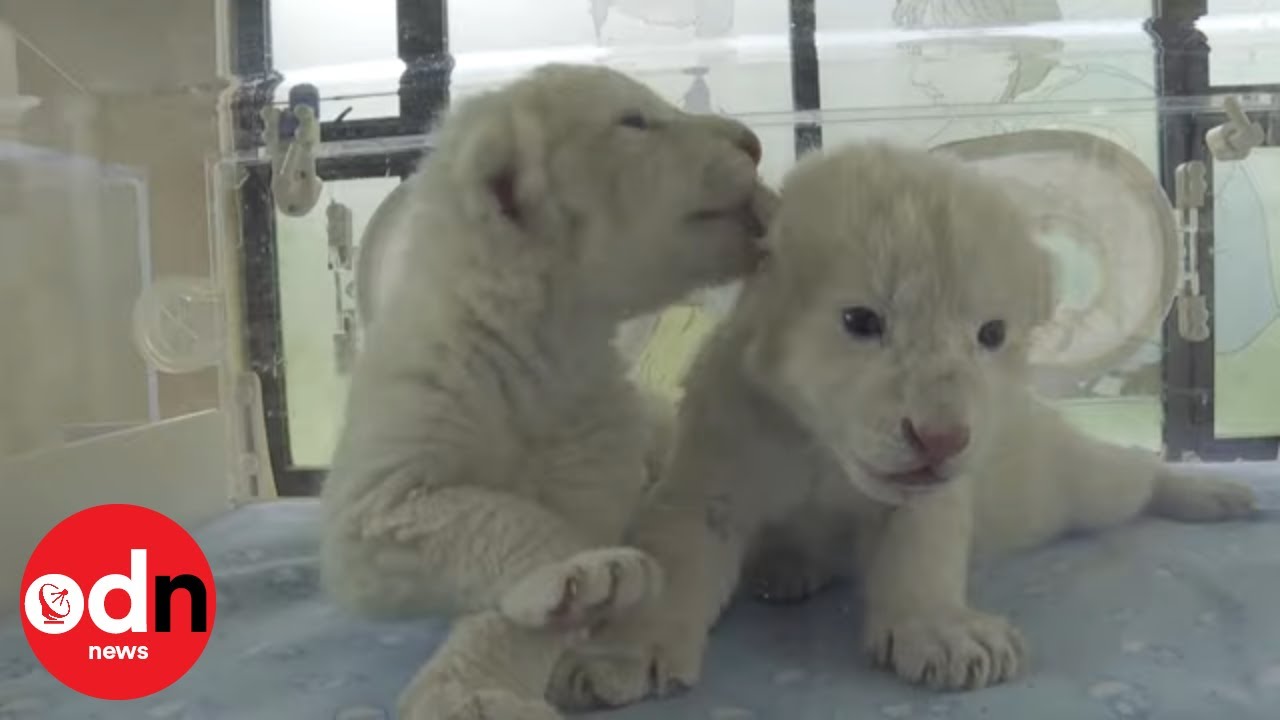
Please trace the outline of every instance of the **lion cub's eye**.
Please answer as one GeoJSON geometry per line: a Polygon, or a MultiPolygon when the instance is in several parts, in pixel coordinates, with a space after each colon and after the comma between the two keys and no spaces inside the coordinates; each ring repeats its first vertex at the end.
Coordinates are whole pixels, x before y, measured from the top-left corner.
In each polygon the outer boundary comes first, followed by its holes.
{"type": "Polygon", "coordinates": [[[992,320],[985,323],[980,327],[977,337],[980,344],[985,348],[990,350],[994,350],[998,348],[1004,343],[1006,335],[1006,326],[1004,320],[992,320]]]}
{"type": "Polygon", "coordinates": [[[623,115],[619,118],[618,123],[625,127],[641,130],[649,129],[650,125],[648,119],[643,115],[637,112],[631,112],[623,115]]]}
{"type": "Polygon", "coordinates": [[[883,318],[871,309],[860,306],[844,309],[842,315],[842,321],[845,329],[852,336],[859,339],[873,339],[881,337],[885,330],[883,318]]]}

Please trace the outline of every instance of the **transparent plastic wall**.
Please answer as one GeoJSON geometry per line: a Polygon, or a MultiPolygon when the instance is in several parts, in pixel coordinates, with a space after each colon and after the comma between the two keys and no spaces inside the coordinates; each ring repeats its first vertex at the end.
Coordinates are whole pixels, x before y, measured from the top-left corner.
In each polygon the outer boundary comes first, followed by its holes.
{"type": "Polygon", "coordinates": [[[220,39],[215,5],[145,3],[119,7],[55,1],[47,3],[0,3],[0,307],[0,548],[0,587],[7,595],[35,541],[57,521],[82,508],[105,502],[133,502],[158,508],[185,522],[199,522],[226,510],[238,473],[231,470],[228,439],[234,425],[221,409],[219,376],[225,356],[224,295],[213,259],[208,168],[220,150],[216,103],[229,80],[216,52],[220,39]],[[153,37],[172,37],[172,47],[155,49],[153,37]],[[73,15],[86,25],[65,23],[73,15]]]}
{"type": "Polygon", "coordinates": [[[3,161],[8,168],[10,211],[3,217],[6,242],[5,286],[14,293],[5,317],[4,337],[22,342],[5,342],[6,410],[10,412],[3,439],[4,455],[16,454],[61,445],[90,435],[160,419],[158,377],[133,350],[129,319],[133,301],[149,281],[151,253],[145,178],[141,172],[126,166],[103,163],[92,157],[8,140],[3,145],[3,161]]]}

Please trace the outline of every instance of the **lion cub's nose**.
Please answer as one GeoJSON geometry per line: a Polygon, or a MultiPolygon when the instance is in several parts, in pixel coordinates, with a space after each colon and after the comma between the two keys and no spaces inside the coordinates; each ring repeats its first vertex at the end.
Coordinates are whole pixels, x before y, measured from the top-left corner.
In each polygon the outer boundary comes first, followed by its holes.
{"type": "Polygon", "coordinates": [[[749,129],[743,128],[736,141],[736,145],[744,151],[752,160],[755,165],[759,167],[762,157],[762,144],[760,139],[754,132],[749,129]]]}
{"type": "Polygon", "coordinates": [[[902,424],[902,431],[911,447],[920,454],[932,465],[937,465],[961,453],[970,443],[970,429],[963,425],[945,426],[917,425],[909,419],[903,419],[902,424]]]}

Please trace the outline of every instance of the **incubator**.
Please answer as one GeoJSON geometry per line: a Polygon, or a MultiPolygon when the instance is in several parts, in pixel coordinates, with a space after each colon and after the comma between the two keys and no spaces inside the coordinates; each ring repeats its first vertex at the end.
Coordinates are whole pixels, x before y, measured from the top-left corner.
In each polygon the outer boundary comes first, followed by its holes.
{"type": "MultiPolygon", "coordinates": [[[[28,649],[14,605],[0,606],[0,718],[393,718],[395,696],[444,635],[445,619],[383,623],[352,618],[333,606],[317,586],[316,495],[335,445],[352,364],[397,275],[408,234],[400,182],[432,154],[432,123],[449,103],[500,84],[543,62],[602,63],[630,73],[688,111],[728,114],[750,125],[763,142],[762,177],[776,185],[801,154],[877,137],[953,155],[998,178],[1032,214],[1061,279],[1056,314],[1034,345],[1036,390],[1086,433],[1189,463],[1216,463],[1256,487],[1264,512],[1258,523],[1198,527],[1146,522],[1095,538],[1071,540],[979,570],[982,602],[1017,619],[1033,645],[1030,670],[1010,684],[972,693],[936,695],[871,670],[859,654],[848,591],[834,590],[799,608],[734,607],[714,636],[702,685],[679,698],[589,716],[639,720],[654,718],[1277,718],[1280,710],[1280,274],[1280,3],[1273,0],[406,0],[134,0],[0,0],[0,453],[0,594],[17,599],[24,564],[42,535],[68,514],[102,503],[138,504],[164,512],[197,535],[217,577],[218,615],[207,651],[183,681],[149,698],[114,704],[76,694],[47,675],[28,649]]],[[[691,357],[735,300],[728,285],[627,324],[616,338],[637,382],[676,402],[691,357]]]]}

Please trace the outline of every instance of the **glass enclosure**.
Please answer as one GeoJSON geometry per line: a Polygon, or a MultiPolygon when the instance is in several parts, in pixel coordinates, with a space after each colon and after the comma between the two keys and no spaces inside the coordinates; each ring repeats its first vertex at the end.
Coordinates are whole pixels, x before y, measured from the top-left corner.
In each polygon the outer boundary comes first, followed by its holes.
{"type": "MultiPolygon", "coordinates": [[[[23,547],[23,557],[0,556],[0,590],[14,596],[30,540],[72,510],[100,502],[137,502],[195,524],[254,500],[317,495],[341,426],[352,363],[361,350],[364,315],[396,264],[397,235],[379,208],[420,163],[431,163],[432,129],[451,102],[500,85],[544,62],[601,63],[626,71],[689,111],[729,115],[749,125],[763,141],[762,178],[775,186],[804,154],[874,137],[946,152],[1006,178],[1030,207],[1062,278],[1055,318],[1036,344],[1036,390],[1091,436],[1158,451],[1171,461],[1280,461],[1280,0],[306,0],[0,0],[0,432],[0,546],[23,547]]],[[[736,297],[729,287],[703,292],[623,328],[617,339],[638,382],[676,401],[688,363],[736,297]]],[[[1182,717],[1169,699],[1163,716],[1140,684],[1074,666],[1069,686],[1115,718],[1182,717]]],[[[1280,709],[1280,655],[1265,649],[1252,656],[1248,679],[1202,687],[1188,670],[1185,691],[1280,709]]],[[[1205,568],[1247,555],[1258,588],[1274,573],[1274,558],[1248,556],[1252,535],[1160,556],[1154,582],[1178,559],[1205,568]]],[[[294,540],[280,540],[280,556],[232,545],[217,561],[263,560],[272,590],[315,585],[315,568],[289,566],[294,540]]],[[[418,630],[342,628],[329,654],[380,647],[413,667],[418,630]]],[[[0,653],[0,719],[48,717],[45,705],[23,705],[27,670],[0,653]]],[[[140,705],[137,717],[284,717],[292,710],[284,701],[257,714],[219,714],[214,702],[140,705]]],[[[1082,614],[1142,625],[1134,606],[1119,607],[1084,583],[1062,591],[1082,614]]],[[[1190,652],[1126,634],[1116,654],[1167,670],[1190,652]]],[[[288,692],[318,696],[374,678],[308,667],[288,692]]],[[[247,640],[232,662],[289,667],[311,651],[247,640]]],[[[1054,554],[1019,577],[1018,594],[1040,597],[1069,560],[1054,554]]],[[[954,703],[942,700],[877,705],[877,718],[947,717],[954,703]]],[[[1231,625],[1234,594],[1196,615],[1194,633],[1231,625]]],[[[800,682],[786,667],[735,683],[777,689],[800,682]]],[[[1120,561],[1088,569],[1089,582],[1125,582],[1128,570],[1120,561]]],[[[343,703],[338,719],[383,718],[381,699],[367,713],[358,697],[343,703]]],[[[734,705],[703,705],[697,715],[728,720],[758,717],[734,705]]],[[[230,581],[228,616],[261,599],[230,581]]],[[[328,627],[335,612],[319,604],[304,607],[307,624],[328,627]]],[[[232,536],[292,526],[232,520],[232,536]]],[[[793,639],[799,665],[823,629],[793,639]]],[[[1143,590],[1140,608],[1158,607],[1161,590],[1143,590]]],[[[0,626],[0,651],[22,640],[0,626]]]]}

